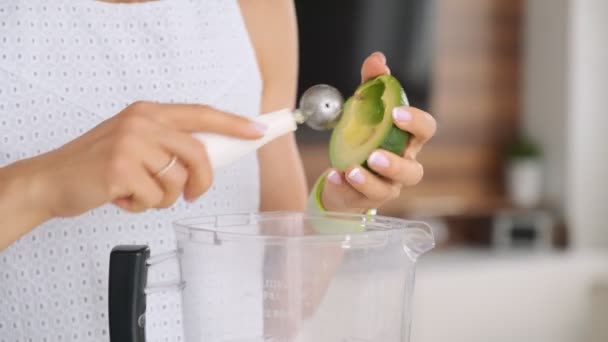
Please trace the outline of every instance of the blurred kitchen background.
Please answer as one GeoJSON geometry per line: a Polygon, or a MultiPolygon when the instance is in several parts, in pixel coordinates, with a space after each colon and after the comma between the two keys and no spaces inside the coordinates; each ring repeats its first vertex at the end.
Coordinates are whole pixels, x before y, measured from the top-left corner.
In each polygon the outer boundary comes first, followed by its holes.
{"type": "MultiPolygon", "coordinates": [[[[401,80],[411,104],[429,111],[438,119],[438,133],[418,157],[425,167],[425,179],[416,187],[404,189],[400,198],[379,209],[382,215],[424,220],[432,225],[438,244],[434,251],[420,260],[416,290],[412,342],[514,342],[608,342],[608,139],[608,19],[608,0],[338,0],[330,1],[296,0],[300,34],[300,93],[313,84],[330,83],[348,95],[358,86],[361,61],[371,52],[384,51],[393,74],[401,80]]],[[[329,134],[302,129],[297,135],[310,183],[328,166],[327,149],[329,134]]]]}

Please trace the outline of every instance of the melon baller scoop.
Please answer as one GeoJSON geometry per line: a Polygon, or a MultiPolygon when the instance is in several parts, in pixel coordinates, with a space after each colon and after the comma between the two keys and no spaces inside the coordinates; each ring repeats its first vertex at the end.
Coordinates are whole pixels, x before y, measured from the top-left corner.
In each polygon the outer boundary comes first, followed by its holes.
{"type": "Polygon", "coordinates": [[[256,140],[245,140],[212,133],[196,133],[192,135],[205,145],[212,169],[217,170],[229,165],[247,154],[256,150],[267,143],[283,135],[296,130],[299,124],[305,124],[315,130],[321,131],[333,129],[341,117],[344,102],[344,98],[336,88],[322,83],[309,88],[302,94],[298,108],[294,110],[284,109],[260,115],[251,119],[268,127],[264,136],[256,140]]]}

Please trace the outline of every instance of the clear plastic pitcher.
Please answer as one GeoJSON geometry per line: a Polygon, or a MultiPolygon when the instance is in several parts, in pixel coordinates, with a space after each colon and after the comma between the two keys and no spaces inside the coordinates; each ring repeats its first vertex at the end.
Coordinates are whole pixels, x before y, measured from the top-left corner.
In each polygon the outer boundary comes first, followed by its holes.
{"type": "MultiPolygon", "coordinates": [[[[180,289],[182,293],[185,342],[409,342],[409,336],[416,258],[434,246],[434,240],[429,226],[424,223],[385,217],[331,213],[313,214],[294,212],[226,215],[185,219],[174,224],[178,243],[176,253],[181,269],[180,289]]],[[[146,268],[173,255],[149,258],[147,246],[117,246],[112,253],[110,265],[110,341],[144,341],[146,268]]]]}

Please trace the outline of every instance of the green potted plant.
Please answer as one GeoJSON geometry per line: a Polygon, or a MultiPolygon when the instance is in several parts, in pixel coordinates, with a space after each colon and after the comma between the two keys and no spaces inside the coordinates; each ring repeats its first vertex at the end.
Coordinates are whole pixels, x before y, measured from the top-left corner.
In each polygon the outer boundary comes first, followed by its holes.
{"type": "Polygon", "coordinates": [[[513,142],[508,149],[507,158],[506,182],[508,195],[511,201],[515,206],[523,208],[530,208],[538,206],[541,200],[542,195],[543,173],[542,154],[540,148],[533,140],[528,137],[520,137],[513,142]]]}

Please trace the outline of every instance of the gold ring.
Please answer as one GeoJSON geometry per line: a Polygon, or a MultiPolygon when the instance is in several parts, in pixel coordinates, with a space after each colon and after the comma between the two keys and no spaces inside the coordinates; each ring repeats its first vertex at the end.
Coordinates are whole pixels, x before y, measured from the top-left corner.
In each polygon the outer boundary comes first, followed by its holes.
{"type": "Polygon", "coordinates": [[[162,169],[154,175],[156,176],[154,177],[161,177],[168,172],[171,167],[173,167],[177,160],[177,156],[173,156],[169,163],[162,169]]]}

